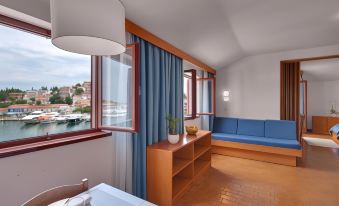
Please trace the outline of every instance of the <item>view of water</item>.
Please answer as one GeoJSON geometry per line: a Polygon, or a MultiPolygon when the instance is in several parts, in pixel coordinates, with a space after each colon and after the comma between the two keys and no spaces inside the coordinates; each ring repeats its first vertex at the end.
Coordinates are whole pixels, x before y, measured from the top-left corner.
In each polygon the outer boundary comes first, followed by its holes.
{"type": "Polygon", "coordinates": [[[47,124],[26,124],[22,121],[0,121],[0,142],[8,141],[12,140],[28,138],[29,137],[33,137],[40,136],[48,134],[54,134],[75,131],[87,129],[90,129],[90,122],[81,122],[76,124],[74,123],[69,123],[59,124],[55,123],[47,124]]]}

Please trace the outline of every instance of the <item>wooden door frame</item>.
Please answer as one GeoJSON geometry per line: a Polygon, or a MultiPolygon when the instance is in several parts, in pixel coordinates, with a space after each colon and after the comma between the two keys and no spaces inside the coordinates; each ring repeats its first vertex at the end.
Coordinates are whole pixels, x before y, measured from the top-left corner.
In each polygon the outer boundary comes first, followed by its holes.
{"type": "MultiPolygon", "coordinates": [[[[339,60],[339,54],[335,54],[333,55],[319,56],[304,58],[300,58],[292,59],[282,60],[280,63],[281,66],[280,67],[281,71],[283,69],[282,65],[285,63],[295,63],[299,62],[300,64],[300,69],[302,72],[301,64],[302,62],[311,61],[319,60],[334,59],[338,58],[339,60]]],[[[307,127],[307,91],[307,80],[306,83],[306,101],[305,99],[306,105],[306,111],[305,115],[306,121],[306,129],[307,127]]],[[[280,91],[282,91],[283,87],[282,89],[282,84],[280,84],[280,91]]],[[[282,92],[280,94],[280,98],[284,97],[283,96],[282,92]]],[[[280,105],[280,112],[281,111],[282,105],[280,105]]],[[[299,121],[297,125],[299,128],[299,121]]],[[[299,85],[299,91],[300,89],[300,83],[299,85]]],[[[280,77],[281,79],[281,75],[280,73],[280,77]]],[[[305,81],[304,79],[303,81],[305,81]]],[[[300,99],[300,96],[299,97],[300,99]]]]}

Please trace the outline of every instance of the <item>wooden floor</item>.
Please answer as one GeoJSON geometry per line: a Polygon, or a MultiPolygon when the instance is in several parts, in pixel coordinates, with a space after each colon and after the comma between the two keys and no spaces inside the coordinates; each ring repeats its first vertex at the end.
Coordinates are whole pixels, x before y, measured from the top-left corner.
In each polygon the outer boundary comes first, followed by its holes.
{"type": "Polygon", "coordinates": [[[292,167],[237,158],[217,155],[213,155],[212,160],[212,168],[198,179],[181,199],[174,206],[184,206],[195,205],[199,206],[208,205],[223,205],[280,206],[339,206],[339,150],[310,146],[305,146],[304,157],[300,162],[300,167],[292,167]]]}

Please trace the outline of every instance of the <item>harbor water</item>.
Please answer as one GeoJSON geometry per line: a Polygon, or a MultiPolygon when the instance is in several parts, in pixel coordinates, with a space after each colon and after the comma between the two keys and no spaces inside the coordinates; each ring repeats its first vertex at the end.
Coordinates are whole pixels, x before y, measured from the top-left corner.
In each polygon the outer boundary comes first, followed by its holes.
{"type": "Polygon", "coordinates": [[[0,121],[0,142],[10,141],[13,140],[22,139],[30,137],[42,136],[47,134],[54,134],[82,130],[86,129],[90,129],[90,122],[83,121],[78,123],[67,123],[59,124],[55,122],[48,124],[26,124],[22,121],[0,121]]]}

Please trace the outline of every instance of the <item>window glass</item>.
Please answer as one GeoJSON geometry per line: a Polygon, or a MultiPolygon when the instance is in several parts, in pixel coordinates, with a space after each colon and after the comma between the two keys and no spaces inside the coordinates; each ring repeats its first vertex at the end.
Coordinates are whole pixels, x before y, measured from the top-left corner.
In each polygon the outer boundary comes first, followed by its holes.
{"type": "Polygon", "coordinates": [[[137,73],[135,54],[135,46],[129,46],[126,50],[126,52],[122,54],[110,57],[103,57],[102,62],[102,72],[101,76],[102,81],[101,120],[101,126],[104,128],[119,130],[119,129],[136,130],[136,117],[138,97],[138,93],[136,85],[137,73]]]}
{"type": "Polygon", "coordinates": [[[53,46],[50,39],[16,29],[0,25],[0,137],[0,142],[22,139],[30,137],[43,136],[50,134],[56,134],[87,129],[91,128],[90,118],[91,104],[91,60],[90,56],[76,54],[64,51],[53,46]]]}
{"type": "Polygon", "coordinates": [[[215,79],[213,78],[198,78],[197,83],[197,113],[200,115],[210,115],[214,114],[214,94],[215,90],[214,87],[214,83],[215,79]]]}
{"type": "Polygon", "coordinates": [[[192,99],[192,78],[189,74],[191,73],[185,73],[184,78],[184,116],[187,117],[192,117],[192,108],[193,104],[192,99]]]}

